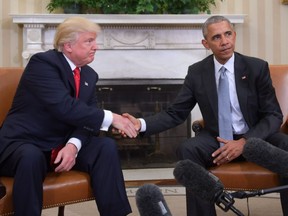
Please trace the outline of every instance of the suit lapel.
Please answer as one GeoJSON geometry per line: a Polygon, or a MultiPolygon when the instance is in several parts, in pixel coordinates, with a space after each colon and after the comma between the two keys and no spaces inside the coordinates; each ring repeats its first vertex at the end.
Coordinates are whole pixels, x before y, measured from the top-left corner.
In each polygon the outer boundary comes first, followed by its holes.
{"type": "Polygon", "coordinates": [[[94,82],[94,78],[92,81],[91,78],[89,75],[90,73],[86,66],[85,66],[81,68],[81,74],[80,85],[79,98],[80,98],[85,101],[90,94],[91,94],[91,90],[92,90],[95,84],[96,83],[91,83],[94,82]]]}
{"type": "Polygon", "coordinates": [[[246,65],[243,61],[242,57],[240,55],[236,54],[235,55],[234,69],[235,75],[235,82],[238,99],[241,111],[245,119],[247,119],[248,113],[247,107],[248,99],[248,94],[249,88],[248,84],[249,78],[249,72],[247,69],[246,65]]]}
{"type": "Polygon", "coordinates": [[[206,94],[209,101],[211,107],[215,116],[218,118],[218,105],[217,107],[218,101],[217,88],[216,84],[215,75],[215,71],[213,59],[213,55],[211,55],[211,57],[207,59],[207,62],[205,63],[202,77],[203,82],[206,90],[206,94]],[[216,103],[216,107],[215,105],[216,103]]]}
{"type": "Polygon", "coordinates": [[[76,91],[75,87],[75,83],[73,73],[73,71],[71,71],[71,66],[70,68],[69,64],[65,58],[63,54],[64,53],[58,52],[57,52],[61,61],[66,74],[66,76],[68,79],[68,81],[74,92],[74,95],[72,96],[75,96],[75,91],[76,91]]]}

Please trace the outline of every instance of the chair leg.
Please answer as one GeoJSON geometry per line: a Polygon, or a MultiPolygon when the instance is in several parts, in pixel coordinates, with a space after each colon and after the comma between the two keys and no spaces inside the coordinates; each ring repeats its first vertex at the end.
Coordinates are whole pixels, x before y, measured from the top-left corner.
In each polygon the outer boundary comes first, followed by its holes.
{"type": "Polygon", "coordinates": [[[58,216],[64,216],[64,214],[65,206],[59,206],[58,209],[58,216]]]}

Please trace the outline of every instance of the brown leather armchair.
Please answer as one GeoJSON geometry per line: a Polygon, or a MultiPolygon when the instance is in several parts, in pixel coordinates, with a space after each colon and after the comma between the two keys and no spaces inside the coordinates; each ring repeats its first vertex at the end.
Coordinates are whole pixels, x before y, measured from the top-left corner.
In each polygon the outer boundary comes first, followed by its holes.
{"type": "MultiPolygon", "coordinates": [[[[242,162],[232,162],[216,167],[211,168],[210,171],[220,179],[224,185],[226,190],[256,190],[270,188],[274,187],[279,186],[279,179],[277,174],[270,171],[251,162],[244,161],[242,162]]],[[[277,97],[281,107],[283,114],[284,119],[283,122],[284,122],[281,128],[282,131],[288,134],[288,65],[270,65],[270,72],[273,84],[275,88],[277,97]]],[[[202,120],[193,122],[192,128],[196,134],[203,127],[204,123],[202,120]]]]}

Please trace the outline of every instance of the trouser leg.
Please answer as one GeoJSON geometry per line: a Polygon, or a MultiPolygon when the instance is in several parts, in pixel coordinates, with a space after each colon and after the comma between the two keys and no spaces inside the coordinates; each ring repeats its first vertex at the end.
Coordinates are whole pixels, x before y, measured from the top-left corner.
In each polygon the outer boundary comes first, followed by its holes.
{"type": "Polygon", "coordinates": [[[93,137],[88,145],[83,146],[78,155],[76,162],[75,169],[81,170],[87,172],[91,177],[91,182],[94,194],[96,199],[97,205],[99,211],[101,216],[123,216],[127,215],[132,212],[129,204],[125,188],[124,181],[119,158],[118,151],[115,141],[109,138],[93,137]]]}
{"type": "Polygon", "coordinates": [[[10,176],[14,177],[13,192],[13,204],[14,208],[15,216],[40,216],[41,214],[43,202],[43,183],[47,170],[47,161],[45,156],[41,150],[33,145],[27,144],[23,144],[16,149],[0,166],[0,174],[3,176],[10,176]]]}
{"type": "MultiPolygon", "coordinates": [[[[209,167],[213,165],[213,160],[211,156],[212,152],[213,152],[218,148],[219,144],[214,138],[205,133],[201,134],[200,134],[193,138],[189,139],[180,145],[179,149],[177,151],[178,158],[181,160],[189,159],[203,167],[209,167]]],[[[215,204],[201,199],[196,196],[187,187],[186,190],[187,215],[188,216],[216,216],[215,204]]],[[[202,180],[205,181],[205,179],[202,180]]]]}

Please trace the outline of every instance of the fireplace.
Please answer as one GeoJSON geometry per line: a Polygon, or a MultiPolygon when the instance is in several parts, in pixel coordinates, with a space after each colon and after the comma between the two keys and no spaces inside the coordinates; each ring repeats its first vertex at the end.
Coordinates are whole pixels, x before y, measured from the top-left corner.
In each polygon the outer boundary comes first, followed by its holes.
{"type": "MultiPolygon", "coordinates": [[[[100,80],[97,86],[98,103],[102,108],[107,109],[119,114],[127,112],[136,117],[144,117],[152,115],[166,108],[173,100],[176,96],[183,82],[183,79],[120,79],[110,80],[100,80]]],[[[123,168],[144,168],[167,167],[173,167],[175,162],[177,161],[176,150],[179,144],[186,139],[191,136],[191,116],[182,124],[172,129],[147,137],[142,137],[140,136],[134,139],[124,138],[120,135],[108,131],[108,135],[116,139],[123,168]]]]}

